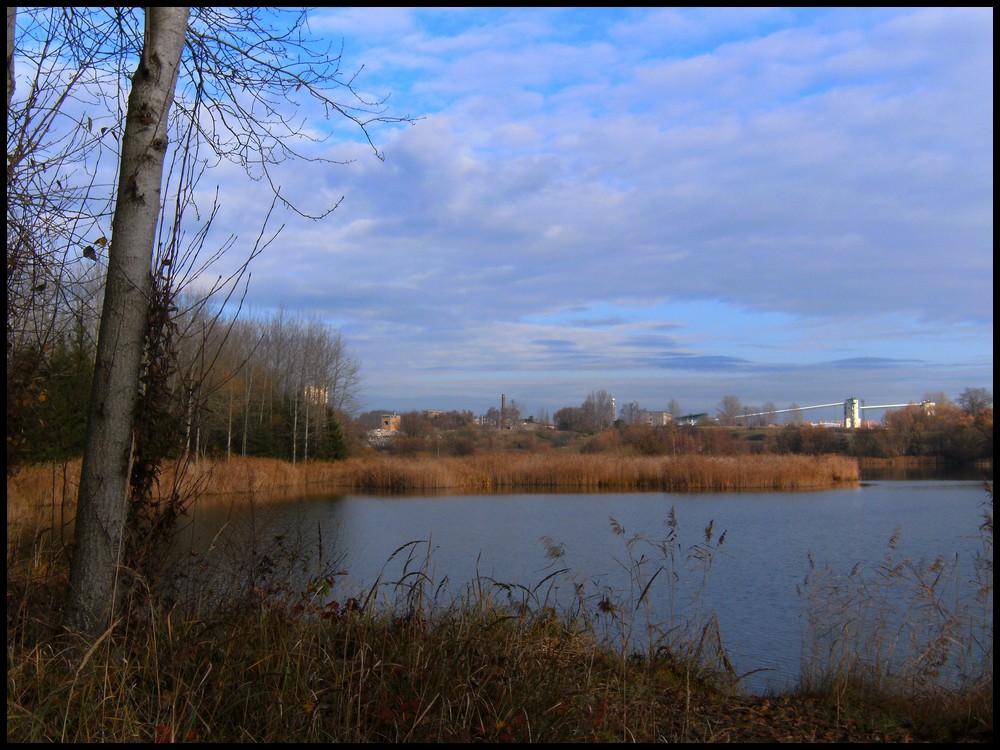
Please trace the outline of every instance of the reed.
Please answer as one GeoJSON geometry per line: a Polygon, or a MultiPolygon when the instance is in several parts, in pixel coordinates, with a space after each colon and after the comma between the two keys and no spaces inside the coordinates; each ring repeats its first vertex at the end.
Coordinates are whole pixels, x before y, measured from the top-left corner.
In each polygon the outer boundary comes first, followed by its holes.
{"type": "MultiPolygon", "coordinates": [[[[726,457],[691,455],[663,457],[604,454],[499,452],[462,457],[388,457],[375,455],[334,462],[308,462],[296,464],[264,458],[205,459],[185,464],[170,461],[161,468],[158,492],[178,490],[182,496],[206,497],[241,494],[277,500],[324,492],[378,493],[556,491],[743,491],[810,490],[858,482],[859,472],[856,460],[840,456],[781,456],[775,455],[726,457]]],[[[25,467],[8,480],[8,524],[30,530],[54,526],[71,516],[79,480],[79,460],[64,463],[25,467]]]]}
{"type": "Polygon", "coordinates": [[[821,696],[841,710],[853,710],[868,703],[919,704],[929,715],[991,716],[989,726],[981,725],[975,731],[992,733],[993,667],[993,546],[992,481],[983,483],[987,495],[979,531],[980,548],[971,561],[971,571],[960,567],[960,559],[939,557],[926,562],[898,555],[899,530],[887,540],[884,558],[876,564],[859,563],[847,572],[810,562],[810,571],[799,589],[806,617],[801,692],[821,696]],[[958,596],[960,580],[970,576],[975,590],[971,596],[958,596]]]}

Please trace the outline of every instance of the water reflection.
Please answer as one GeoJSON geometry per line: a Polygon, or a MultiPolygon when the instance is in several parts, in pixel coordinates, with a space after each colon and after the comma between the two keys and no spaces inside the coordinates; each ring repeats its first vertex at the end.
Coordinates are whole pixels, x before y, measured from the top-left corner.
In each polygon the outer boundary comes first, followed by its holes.
{"type": "MultiPolygon", "coordinates": [[[[414,569],[426,574],[430,593],[441,601],[462,594],[471,581],[489,579],[514,586],[513,593],[566,607],[580,607],[610,632],[613,616],[630,615],[629,634],[641,649],[646,616],[665,627],[718,615],[724,647],[737,673],[755,673],[744,682],[754,692],[785,688],[798,679],[803,649],[803,602],[799,594],[811,574],[814,596],[832,600],[816,581],[818,571],[877,570],[887,559],[931,562],[939,554],[954,568],[955,596],[966,596],[974,579],[973,559],[981,544],[977,531],[987,498],[979,481],[866,481],[861,487],[806,493],[720,493],[692,494],[640,493],[376,497],[356,495],[325,497],[236,510],[225,506],[199,508],[181,547],[204,566],[214,566],[219,585],[238,586],[276,576],[301,589],[317,574],[334,573],[336,597],[364,596],[380,581],[386,595],[414,569]],[[654,584],[640,602],[645,585],[655,575],[654,584]]],[[[836,625],[837,611],[820,612],[813,626],[836,625]]],[[[992,598],[988,608],[992,636],[992,598]]]]}

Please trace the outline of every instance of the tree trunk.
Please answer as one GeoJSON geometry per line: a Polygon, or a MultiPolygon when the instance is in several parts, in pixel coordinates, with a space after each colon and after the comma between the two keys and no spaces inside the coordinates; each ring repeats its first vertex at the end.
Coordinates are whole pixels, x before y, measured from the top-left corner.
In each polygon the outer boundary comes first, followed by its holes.
{"type": "Polygon", "coordinates": [[[7,102],[8,114],[10,109],[10,105],[15,87],[14,74],[14,59],[16,16],[16,7],[12,6],[8,6],[7,11],[7,102]]]}
{"type": "Polygon", "coordinates": [[[253,368],[251,365],[248,375],[246,388],[245,401],[244,418],[242,438],[242,456],[246,457],[247,451],[248,431],[248,427],[250,420],[250,405],[252,392],[253,368]]]}
{"type": "Polygon", "coordinates": [[[88,426],[79,493],[74,550],[65,620],[68,626],[95,635],[105,630],[111,621],[120,591],[118,584],[126,518],[133,443],[133,422],[138,398],[151,280],[151,269],[160,205],[161,186],[167,142],[167,118],[174,96],[180,59],[188,26],[188,7],[145,8],[145,34],[141,58],[132,80],[125,125],[103,310],[100,326],[88,426]]]}

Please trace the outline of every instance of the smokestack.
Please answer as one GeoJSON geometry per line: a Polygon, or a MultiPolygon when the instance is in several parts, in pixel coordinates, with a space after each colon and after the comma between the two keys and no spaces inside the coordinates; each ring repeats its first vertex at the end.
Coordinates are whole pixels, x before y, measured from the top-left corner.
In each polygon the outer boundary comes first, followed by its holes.
{"type": "Polygon", "coordinates": [[[506,395],[502,393],[501,398],[501,405],[500,428],[503,429],[506,425],[506,395]]]}

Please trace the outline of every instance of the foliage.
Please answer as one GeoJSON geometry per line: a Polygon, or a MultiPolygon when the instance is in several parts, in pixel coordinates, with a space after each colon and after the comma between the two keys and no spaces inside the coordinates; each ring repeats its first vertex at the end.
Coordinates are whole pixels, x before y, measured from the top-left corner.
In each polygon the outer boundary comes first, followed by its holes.
{"type": "Polygon", "coordinates": [[[31,391],[21,393],[22,402],[14,405],[15,417],[12,413],[11,394],[8,394],[8,471],[22,462],[60,461],[81,455],[86,431],[86,424],[93,368],[92,350],[83,342],[60,337],[51,351],[34,354],[25,351],[15,352],[13,367],[18,368],[18,361],[26,357],[37,356],[40,361],[30,366],[32,386],[31,391]]]}

